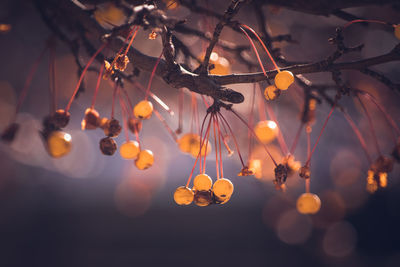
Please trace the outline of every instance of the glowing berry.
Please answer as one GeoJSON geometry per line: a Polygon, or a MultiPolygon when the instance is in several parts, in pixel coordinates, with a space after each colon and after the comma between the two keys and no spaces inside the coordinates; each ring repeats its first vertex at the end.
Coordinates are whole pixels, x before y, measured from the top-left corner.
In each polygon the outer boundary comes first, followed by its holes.
{"type": "Polygon", "coordinates": [[[70,118],[70,113],[65,111],[64,109],[59,109],[53,114],[54,124],[57,126],[55,127],[63,128],[67,126],[69,122],[70,118]]]}
{"type": "Polygon", "coordinates": [[[157,36],[157,33],[154,31],[152,31],[149,35],[148,39],[149,38],[151,40],[155,40],[157,36]]]}
{"type": "Polygon", "coordinates": [[[394,26],[394,33],[396,37],[396,38],[400,40],[400,24],[398,24],[394,26]]]}
{"type": "Polygon", "coordinates": [[[210,57],[210,63],[214,65],[214,68],[210,70],[210,74],[219,75],[227,75],[231,73],[230,65],[229,61],[225,58],[218,55],[217,53],[213,52],[210,57]]]}
{"type": "Polygon", "coordinates": [[[12,142],[14,139],[19,128],[19,124],[15,123],[11,123],[1,134],[1,139],[5,142],[12,142]]]}
{"type": "Polygon", "coordinates": [[[124,71],[127,67],[128,63],[130,62],[128,56],[123,54],[119,54],[116,59],[115,62],[115,69],[122,71],[124,71]]]}
{"type": "Polygon", "coordinates": [[[223,199],[228,198],[233,194],[234,188],[234,187],[231,181],[225,178],[220,178],[222,179],[218,179],[214,184],[212,189],[215,196],[223,199]]]}
{"type": "Polygon", "coordinates": [[[110,156],[114,154],[117,149],[117,145],[113,138],[108,137],[104,137],[106,138],[101,139],[99,145],[100,145],[100,149],[103,154],[106,155],[110,156]]]}
{"type": "Polygon", "coordinates": [[[108,61],[104,60],[104,72],[102,77],[104,80],[108,80],[114,73],[114,71],[113,67],[108,61]]]}
{"type": "Polygon", "coordinates": [[[142,100],[144,101],[140,101],[134,108],[134,116],[140,119],[148,119],[151,117],[153,110],[153,106],[151,102],[150,101],[142,100]]]}
{"type": "Polygon", "coordinates": [[[247,176],[254,175],[255,173],[254,169],[247,166],[244,166],[241,170],[237,175],[238,176],[247,176]]]}
{"type": "Polygon", "coordinates": [[[254,129],[255,135],[259,138],[261,142],[265,144],[269,143],[275,139],[277,137],[278,133],[278,129],[277,125],[274,121],[268,120],[264,120],[266,121],[262,121],[258,122],[254,129]]]}
{"type": "Polygon", "coordinates": [[[71,135],[68,134],[61,131],[52,131],[47,138],[47,150],[51,157],[58,158],[65,156],[70,152],[72,146],[71,141],[71,135]]]}
{"type": "Polygon", "coordinates": [[[211,189],[212,185],[212,180],[208,175],[204,174],[198,174],[194,179],[193,184],[196,189],[196,190],[203,191],[207,191],[211,189]]]}
{"type": "Polygon", "coordinates": [[[207,206],[213,203],[213,195],[211,191],[202,191],[196,190],[194,193],[194,203],[198,206],[207,206]]]}
{"type": "MultiPolygon", "coordinates": [[[[199,135],[191,133],[188,133],[184,135],[178,140],[178,144],[179,148],[182,152],[191,154],[196,159],[200,151],[201,144],[199,135]]],[[[204,156],[209,154],[212,150],[211,144],[209,141],[205,142],[203,138],[201,141],[204,142],[201,152],[202,152],[201,155],[204,156]]]]}
{"type": "Polygon", "coordinates": [[[181,186],[177,188],[174,193],[174,201],[179,205],[188,205],[192,203],[194,199],[194,195],[193,191],[189,188],[184,186],[181,186]]]}
{"type": "Polygon", "coordinates": [[[152,151],[148,150],[143,150],[141,151],[140,151],[136,160],[135,159],[135,164],[138,169],[143,170],[144,170],[152,166],[154,162],[154,157],[152,151]]]}
{"type": "Polygon", "coordinates": [[[274,85],[269,85],[271,86],[267,86],[264,92],[264,97],[265,95],[266,100],[273,100],[277,98],[280,94],[280,90],[274,85]]]}
{"type": "Polygon", "coordinates": [[[120,146],[119,150],[121,157],[125,159],[136,159],[140,151],[139,144],[139,143],[135,141],[129,141],[124,143],[120,146]]]}
{"type": "Polygon", "coordinates": [[[303,193],[297,200],[296,206],[299,213],[306,214],[313,214],[317,213],[320,209],[321,206],[321,202],[319,198],[316,194],[308,193],[303,193]]]}
{"type": "Polygon", "coordinates": [[[117,137],[120,133],[122,129],[121,125],[120,125],[118,120],[113,118],[113,119],[107,121],[106,125],[105,123],[104,131],[105,135],[111,137],[117,137]]]}
{"type": "Polygon", "coordinates": [[[163,0],[163,1],[165,4],[167,9],[171,10],[175,9],[179,7],[179,4],[177,0],[163,0]]]}
{"type": "Polygon", "coordinates": [[[84,118],[81,123],[82,130],[90,130],[95,129],[99,126],[100,122],[100,119],[99,114],[95,109],[89,108],[87,109],[86,109],[84,118]]]}
{"type": "Polygon", "coordinates": [[[287,90],[290,85],[294,83],[294,78],[293,74],[289,71],[281,71],[280,73],[279,71],[275,77],[275,85],[278,89],[283,90],[287,90]]]}

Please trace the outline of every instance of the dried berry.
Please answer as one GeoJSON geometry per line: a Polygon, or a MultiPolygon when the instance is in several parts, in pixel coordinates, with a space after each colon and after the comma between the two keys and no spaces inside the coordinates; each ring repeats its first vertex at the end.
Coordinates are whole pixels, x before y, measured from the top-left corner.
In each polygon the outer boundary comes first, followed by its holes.
{"type": "Polygon", "coordinates": [[[134,118],[130,118],[128,121],[128,126],[132,133],[139,133],[141,131],[142,127],[142,121],[140,119],[134,118]]]}
{"type": "Polygon", "coordinates": [[[67,126],[69,122],[70,118],[70,113],[62,109],[58,109],[53,115],[54,123],[56,126],[56,127],[63,128],[67,126]]]}
{"type": "Polygon", "coordinates": [[[213,194],[211,191],[211,190],[206,191],[202,191],[196,190],[194,194],[194,203],[198,206],[207,206],[213,203],[213,194]]]}
{"type": "Polygon", "coordinates": [[[92,108],[87,108],[89,109],[86,109],[84,118],[81,123],[82,130],[89,130],[96,129],[100,124],[100,118],[99,114],[96,110],[92,108]]]}
{"type": "Polygon", "coordinates": [[[106,138],[101,139],[99,145],[100,143],[100,148],[101,152],[105,155],[109,155],[110,156],[114,154],[117,149],[117,144],[113,139],[109,137],[104,137],[106,138]]]}
{"type": "Polygon", "coordinates": [[[126,68],[129,62],[130,62],[128,56],[126,55],[121,54],[119,55],[118,55],[115,61],[115,69],[117,69],[121,71],[124,71],[126,68]]]}
{"type": "Polygon", "coordinates": [[[113,118],[113,119],[107,121],[107,122],[104,128],[104,132],[106,136],[113,137],[117,137],[120,133],[122,129],[121,125],[120,125],[118,120],[113,118]]]}

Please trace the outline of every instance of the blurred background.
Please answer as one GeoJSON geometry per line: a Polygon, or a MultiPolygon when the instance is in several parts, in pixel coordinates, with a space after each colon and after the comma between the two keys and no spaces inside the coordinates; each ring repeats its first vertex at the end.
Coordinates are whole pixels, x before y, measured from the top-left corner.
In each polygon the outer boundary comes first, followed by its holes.
{"type": "MultiPolygon", "coordinates": [[[[235,191],[230,201],[224,205],[179,207],[173,202],[173,192],[177,187],[185,184],[194,162],[192,157],[180,152],[177,145],[155,116],[144,122],[140,138],[144,147],[153,151],[155,158],[154,166],[144,171],[137,170],[132,162],[121,159],[117,153],[112,157],[105,156],[98,150],[98,141],[105,136],[101,131],[80,131],[80,122],[91,100],[96,83],[97,73],[88,73],[85,79],[86,91],[80,95],[71,107],[71,122],[65,130],[72,135],[73,145],[71,153],[60,159],[53,159],[46,152],[39,132],[42,118],[48,114],[48,52],[39,66],[24,104],[17,118],[21,128],[12,144],[0,143],[0,266],[178,266],[182,265],[201,266],[382,266],[389,267],[400,266],[400,189],[398,164],[389,175],[388,187],[370,196],[365,189],[368,163],[356,137],[340,112],[334,112],[312,159],[311,192],[319,194],[322,204],[320,212],[314,216],[301,215],[296,210],[296,199],[304,190],[304,181],[295,174],[288,178],[287,193],[276,191],[272,182],[273,166],[260,146],[254,145],[252,156],[262,161],[262,173],[256,177],[236,177],[241,168],[236,152],[231,158],[224,154],[224,175],[234,183],[235,191]]],[[[30,1],[3,0],[0,4],[0,23],[12,25],[10,29],[0,34],[0,131],[4,130],[13,118],[18,97],[30,69],[51,34],[30,1]]],[[[299,44],[277,43],[289,61],[316,61],[327,57],[335,49],[327,41],[344,21],[334,17],[313,16],[289,10],[265,7],[269,28],[273,35],[290,33],[299,44]]],[[[379,25],[354,25],[345,32],[345,42],[350,45],[366,44],[361,52],[348,55],[342,60],[349,60],[370,57],[388,52],[398,43],[391,30],[379,25]]],[[[302,101],[302,90],[296,85],[271,104],[286,140],[291,145],[298,127],[302,101]]],[[[64,43],[58,42],[56,60],[58,107],[64,108],[77,82],[77,68],[72,55],[64,43]]],[[[357,72],[347,71],[343,76],[352,86],[371,92],[399,124],[399,94],[357,72]]],[[[173,130],[178,127],[178,91],[156,78],[151,89],[175,111],[175,117],[159,109],[173,130]]],[[[367,102],[382,151],[389,155],[394,146],[387,123],[374,105],[367,102]]],[[[341,101],[363,133],[373,158],[377,158],[367,121],[359,105],[349,97],[344,97],[341,101]]],[[[395,22],[399,14],[389,8],[368,7],[346,10],[366,18],[395,22]]],[[[161,51],[160,37],[153,41],[147,38],[149,31],[139,31],[133,46],[146,54],[157,57],[161,51]]],[[[111,112],[112,89],[107,82],[102,82],[95,107],[104,117],[111,112]]],[[[248,141],[246,127],[224,111],[237,137],[243,154],[247,160],[248,141]]],[[[166,11],[169,15],[187,19],[190,27],[201,29],[205,18],[191,14],[184,6],[166,11]]],[[[247,116],[253,85],[243,84],[229,86],[243,93],[247,100],[235,107],[243,116],[247,116]]],[[[313,145],[330,108],[325,102],[317,106],[317,119],[311,136],[313,145]]],[[[375,67],[399,84],[400,72],[398,62],[375,67]]],[[[239,13],[237,19],[258,29],[250,7],[244,7],[239,13]]],[[[217,48],[217,52],[228,58],[233,73],[248,72],[233,56],[217,48]]],[[[221,38],[239,44],[247,44],[245,38],[227,28],[221,38]]],[[[306,137],[302,134],[295,156],[303,165],[306,159],[306,137]]],[[[305,75],[316,84],[332,84],[330,73],[305,75]]],[[[180,36],[200,56],[203,46],[198,38],[180,36]]],[[[126,88],[135,104],[144,96],[127,83],[126,88]]],[[[215,159],[211,155],[207,160],[207,173],[215,178],[215,159]]],[[[230,1],[214,1],[212,9],[222,13],[230,1]]],[[[282,157],[276,141],[269,146],[277,160],[282,157]]],[[[185,113],[190,115],[190,94],[185,92],[185,113]]],[[[137,80],[145,86],[150,75],[143,71],[137,80]]],[[[184,133],[189,131],[190,116],[184,116],[184,133]]],[[[255,61],[254,55],[250,50],[246,56],[255,61]]],[[[117,118],[122,119],[119,106],[116,110],[117,118]]],[[[125,140],[122,134],[116,141],[120,144],[125,140]]],[[[206,114],[201,106],[200,119],[206,114]]],[[[82,60],[87,61],[89,57],[83,53],[82,60]]]]}

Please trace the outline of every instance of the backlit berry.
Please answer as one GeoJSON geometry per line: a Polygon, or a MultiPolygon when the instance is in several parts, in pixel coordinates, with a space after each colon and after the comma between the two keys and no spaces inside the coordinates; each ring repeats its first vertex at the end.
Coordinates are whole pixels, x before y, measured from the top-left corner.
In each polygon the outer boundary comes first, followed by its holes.
{"type": "Polygon", "coordinates": [[[121,157],[125,159],[136,159],[140,151],[139,144],[137,141],[129,141],[124,143],[120,146],[119,150],[121,157]]]}
{"type": "Polygon", "coordinates": [[[320,209],[321,206],[321,202],[319,198],[316,194],[308,193],[303,193],[297,200],[296,206],[299,213],[306,214],[313,214],[317,213],[320,209]]]}
{"type": "Polygon", "coordinates": [[[196,189],[196,190],[203,191],[207,191],[211,189],[212,185],[212,180],[208,175],[204,174],[198,174],[194,179],[193,184],[196,189]]]}
{"type": "Polygon", "coordinates": [[[46,148],[50,156],[55,157],[53,158],[58,158],[62,157],[66,155],[70,152],[72,146],[71,141],[71,135],[68,134],[61,131],[54,131],[49,134],[49,135],[46,140],[47,144],[46,148]]]}
{"type": "Polygon", "coordinates": [[[294,78],[293,74],[289,71],[281,71],[280,73],[279,71],[275,77],[275,85],[278,89],[283,90],[287,90],[290,85],[294,83],[294,78]]]}
{"type": "Polygon", "coordinates": [[[143,150],[141,151],[140,151],[136,160],[135,159],[135,164],[138,169],[143,170],[144,170],[152,166],[154,162],[154,157],[152,151],[148,150],[143,150]]]}
{"type": "Polygon", "coordinates": [[[188,133],[184,135],[178,140],[178,145],[180,150],[185,153],[189,153],[191,155],[196,159],[200,151],[201,143],[202,142],[204,143],[201,151],[202,151],[201,155],[204,156],[209,154],[212,150],[211,144],[208,140],[206,143],[204,139],[200,140],[200,136],[196,134],[192,133],[188,133]]]}
{"type": "Polygon", "coordinates": [[[90,130],[95,129],[99,126],[100,122],[100,119],[99,114],[95,109],[89,108],[87,109],[86,109],[84,118],[81,123],[81,126],[82,130],[90,130]]]}
{"type": "Polygon", "coordinates": [[[265,144],[269,143],[275,139],[277,137],[278,133],[278,129],[277,125],[274,121],[268,120],[264,120],[266,121],[262,121],[258,122],[254,129],[255,135],[259,138],[261,142],[265,144]]]}
{"type": "Polygon", "coordinates": [[[148,119],[151,117],[153,110],[153,106],[151,102],[146,100],[142,100],[144,101],[140,101],[134,108],[134,116],[140,119],[148,119]]]}
{"type": "Polygon", "coordinates": [[[174,193],[174,201],[179,205],[188,205],[192,203],[194,199],[194,195],[193,191],[189,188],[184,186],[181,186],[177,188],[174,193]]]}
{"type": "Polygon", "coordinates": [[[101,139],[99,144],[101,152],[105,155],[109,155],[110,156],[114,154],[117,149],[117,144],[114,139],[113,139],[109,137],[104,137],[106,138],[101,139]]]}
{"type": "Polygon", "coordinates": [[[216,197],[221,198],[223,199],[228,198],[233,194],[234,188],[234,187],[231,181],[225,178],[220,178],[222,179],[218,179],[214,184],[212,190],[216,197]]]}

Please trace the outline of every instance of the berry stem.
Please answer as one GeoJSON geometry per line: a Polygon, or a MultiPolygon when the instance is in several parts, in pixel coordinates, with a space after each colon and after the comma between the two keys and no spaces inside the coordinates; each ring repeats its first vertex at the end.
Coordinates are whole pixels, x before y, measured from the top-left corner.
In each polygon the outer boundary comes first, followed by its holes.
{"type": "MultiPolygon", "coordinates": [[[[150,91],[149,90],[149,94],[151,98],[155,101],[165,110],[172,116],[174,115],[174,112],[170,109],[168,105],[163,102],[159,97],[150,91]]],[[[146,92],[146,88],[145,88],[139,83],[135,81],[133,81],[134,86],[140,90],[144,95],[146,92]]]]}
{"type": "Polygon", "coordinates": [[[28,92],[28,90],[35,74],[42,59],[48,48],[48,45],[46,45],[44,49],[42,51],[39,56],[34,62],[31,68],[25,81],[23,89],[22,89],[16,106],[15,115],[13,121],[15,121],[17,113],[19,112],[23,102],[28,92]]]}
{"type": "MultiPolygon", "coordinates": [[[[132,36],[128,46],[126,48],[124,55],[127,55],[128,52],[130,47],[132,46],[133,41],[135,38],[138,32],[139,28],[139,26],[135,26],[132,28],[132,32],[133,30],[134,32],[132,36]]],[[[128,36],[127,38],[129,38],[128,36]]]]}
{"type": "Polygon", "coordinates": [[[343,26],[343,30],[344,29],[353,24],[358,23],[375,23],[382,24],[386,25],[393,26],[392,24],[382,21],[376,20],[372,20],[356,19],[358,20],[354,20],[350,21],[343,26]]]}
{"type": "Polygon", "coordinates": [[[289,151],[285,140],[284,138],[280,127],[274,112],[273,110],[267,102],[266,106],[269,117],[276,123],[278,130],[278,142],[280,146],[281,150],[283,154],[288,154],[289,151]]]}
{"type": "Polygon", "coordinates": [[[77,93],[79,89],[85,75],[88,69],[93,62],[94,60],[97,56],[107,45],[107,43],[103,43],[100,47],[90,59],[83,70],[81,74],[77,84],[73,93],[65,109],[66,112],[68,112],[77,93]]]}
{"type": "MultiPolygon", "coordinates": [[[[241,30],[245,35],[249,41],[253,49],[253,50],[255,53],[260,66],[265,76],[267,76],[266,72],[263,65],[258,52],[256,48],[254,43],[251,38],[245,30],[240,26],[239,27],[241,30]]],[[[243,26],[245,26],[244,24],[243,26]]]]}
{"type": "MultiPolygon", "coordinates": [[[[253,84],[253,89],[250,102],[250,110],[248,119],[250,128],[253,128],[254,114],[255,96],[257,91],[256,90],[256,86],[257,85],[253,84]]],[[[248,129],[247,137],[249,141],[248,142],[248,158],[250,158],[251,157],[253,142],[252,143],[253,139],[251,137],[251,131],[248,129]]]]}
{"type": "Polygon", "coordinates": [[[364,104],[362,100],[357,93],[357,98],[359,101],[366,116],[368,120],[370,130],[373,138],[374,144],[378,153],[381,157],[382,154],[379,145],[376,135],[376,133],[373,124],[372,119],[368,110],[364,104]]]}
{"type": "Polygon", "coordinates": [[[153,68],[148,84],[146,91],[145,100],[149,99],[148,98],[148,97],[150,90],[153,79],[155,75],[155,73],[160,61],[163,54],[163,51],[162,51],[157,59],[157,60],[153,68]]]}
{"type": "Polygon", "coordinates": [[[251,31],[257,38],[268,55],[268,56],[272,62],[275,68],[278,72],[279,74],[280,70],[280,69],[273,58],[266,46],[260,37],[257,33],[256,31],[255,31],[250,27],[244,24],[240,25],[251,31]]]}
{"type": "Polygon", "coordinates": [[[113,94],[112,104],[111,119],[115,118],[114,117],[115,105],[115,101],[116,95],[118,92],[118,87],[119,89],[118,82],[115,82],[113,94]]]}
{"type": "Polygon", "coordinates": [[[312,156],[315,151],[316,148],[323,133],[332,114],[336,106],[336,101],[335,101],[325,121],[318,137],[316,143],[315,143],[311,152],[308,156],[308,158],[305,165],[308,166],[309,166],[310,162],[312,156]]]}
{"type": "Polygon", "coordinates": [[[215,116],[216,124],[218,132],[218,141],[219,151],[219,155],[220,161],[219,159],[220,164],[220,168],[221,178],[225,177],[224,176],[223,171],[223,166],[222,153],[221,149],[222,151],[221,144],[221,136],[222,134],[220,130],[218,116],[215,116]]]}
{"type": "Polygon", "coordinates": [[[178,118],[178,127],[176,131],[177,133],[181,133],[183,129],[183,117],[184,99],[184,93],[183,88],[181,88],[179,89],[178,104],[178,113],[179,111],[178,118]]]}
{"type": "Polygon", "coordinates": [[[365,140],[362,135],[358,128],[354,122],[346,111],[343,111],[343,114],[345,118],[351,127],[353,131],[356,135],[359,141],[364,152],[369,163],[369,165],[372,165],[372,161],[367,149],[367,146],[365,140]]]}
{"type": "Polygon", "coordinates": [[[104,68],[104,64],[101,64],[101,65],[97,81],[95,91],[92,99],[91,108],[94,109],[95,104],[97,95],[98,93],[99,88],[101,80],[102,80],[102,76],[104,68]]]}
{"type": "MultiPolygon", "coordinates": [[[[312,129],[310,125],[307,125],[306,129],[307,139],[307,158],[309,158],[311,154],[311,133],[312,129]]],[[[310,178],[306,179],[305,180],[305,189],[306,193],[309,193],[310,191],[310,178]]]]}
{"type": "Polygon", "coordinates": [[[175,142],[177,142],[178,138],[175,132],[170,128],[165,119],[155,108],[153,111],[154,113],[161,122],[165,128],[169,133],[175,142]]]}
{"type": "Polygon", "coordinates": [[[129,136],[128,127],[127,118],[127,114],[129,114],[126,106],[121,95],[120,90],[118,93],[122,114],[124,128],[124,132],[126,141],[127,143],[129,140],[129,136]]]}
{"type": "Polygon", "coordinates": [[[216,165],[216,169],[217,179],[220,179],[219,167],[218,152],[217,137],[216,132],[215,117],[215,113],[214,115],[213,113],[211,118],[213,122],[214,141],[215,151],[216,165]]]}
{"type": "Polygon", "coordinates": [[[270,158],[273,162],[275,166],[278,166],[277,162],[275,160],[267,147],[258,137],[254,131],[248,124],[237,112],[232,109],[230,109],[233,114],[237,117],[238,117],[240,121],[247,126],[249,130],[250,129],[253,135],[257,140],[264,148],[270,158]]]}
{"type": "Polygon", "coordinates": [[[292,145],[290,149],[290,154],[293,155],[296,149],[298,142],[300,138],[301,133],[304,126],[304,124],[305,123],[301,122],[298,129],[292,145]]]}

